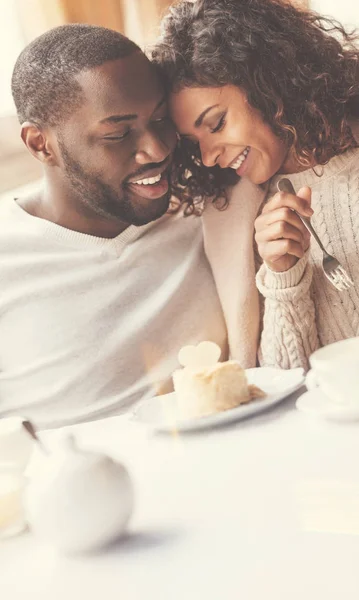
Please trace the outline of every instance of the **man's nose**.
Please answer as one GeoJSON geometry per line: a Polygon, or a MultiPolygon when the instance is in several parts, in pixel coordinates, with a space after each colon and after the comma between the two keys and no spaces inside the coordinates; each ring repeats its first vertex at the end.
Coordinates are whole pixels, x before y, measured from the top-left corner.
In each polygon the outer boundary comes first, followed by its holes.
{"type": "Polygon", "coordinates": [[[172,149],[154,132],[146,131],[141,138],[139,148],[136,153],[136,162],[139,164],[146,164],[150,162],[156,163],[163,162],[171,153],[172,149]]]}

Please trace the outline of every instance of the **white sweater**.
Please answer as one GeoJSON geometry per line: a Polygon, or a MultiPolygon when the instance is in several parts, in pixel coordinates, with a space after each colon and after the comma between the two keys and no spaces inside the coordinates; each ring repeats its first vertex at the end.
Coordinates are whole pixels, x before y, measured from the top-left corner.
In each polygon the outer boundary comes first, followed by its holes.
{"type": "Polygon", "coordinates": [[[166,215],[154,223],[141,227],[131,226],[113,240],[103,239],[68,230],[52,223],[29,215],[13,200],[6,200],[0,204],[0,416],[17,413],[33,419],[38,427],[57,426],[119,413],[139,399],[171,390],[171,374],[177,366],[177,353],[182,345],[210,339],[219,343],[226,357],[226,329],[216,289],[204,251],[201,219],[195,217],[183,218],[182,213],[172,216],[166,215]]]}
{"type": "MultiPolygon", "coordinates": [[[[262,338],[261,339],[261,361],[263,365],[285,368],[301,366],[307,368],[310,354],[319,347],[337,341],[359,335],[359,149],[353,149],[340,156],[334,157],[326,166],[317,168],[324,173],[319,178],[311,169],[297,174],[285,176],[291,180],[296,191],[301,187],[306,185],[312,188],[312,207],[315,213],[311,220],[326,250],[336,257],[348,272],[356,286],[346,292],[339,292],[329,282],[324,275],[322,268],[322,253],[316,242],[312,238],[310,249],[306,254],[294,267],[283,273],[273,273],[266,265],[262,265],[257,275],[257,285],[265,300],[262,338]]],[[[276,176],[271,182],[268,198],[277,191],[276,185],[280,177],[276,176]]]]}

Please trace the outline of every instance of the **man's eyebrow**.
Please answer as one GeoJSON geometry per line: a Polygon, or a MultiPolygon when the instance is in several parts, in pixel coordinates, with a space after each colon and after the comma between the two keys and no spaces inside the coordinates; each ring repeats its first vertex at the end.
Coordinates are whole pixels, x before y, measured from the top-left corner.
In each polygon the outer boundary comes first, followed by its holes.
{"type": "MultiPolygon", "coordinates": [[[[121,123],[119,122],[134,120],[138,118],[138,114],[126,114],[124,115],[113,115],[105,118],[100,121],[101,124],[106,123],[121,123]]],[[[166,101],[166,96],[164,95],[156,106],[153,112],[156,112],[166,101]]]]}
{"type": "Polygon", "coordinates": [[[134,114],[128,114],[124,115],[113,115],[105,118],[100,121],[101,125],[103,123],[118,123],[124,121],[134,120],[138,118],[138,115],[134,114]]]}
{"type": "Polygon", "coordinates": [[[220,106],[217,104],[206,108],[199,116],[196,120],[194,124],[195,127],[198,128],[202,125],[203,120],[207,113],[214,108],[220,106]]]}

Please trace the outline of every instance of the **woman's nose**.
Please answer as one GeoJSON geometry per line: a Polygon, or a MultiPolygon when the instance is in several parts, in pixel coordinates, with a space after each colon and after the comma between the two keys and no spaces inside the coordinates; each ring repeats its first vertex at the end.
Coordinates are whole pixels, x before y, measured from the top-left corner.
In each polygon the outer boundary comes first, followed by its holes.
{"type": "Polygon", "coordinates": [[[202,162],[204,166],[208,167],[212,167],[216,165],[218,162],[220,156],[220,152],[219,148],[214,146],[212,147],[205,147],[204,145],[200,144],[200,149],[202,162]]]}

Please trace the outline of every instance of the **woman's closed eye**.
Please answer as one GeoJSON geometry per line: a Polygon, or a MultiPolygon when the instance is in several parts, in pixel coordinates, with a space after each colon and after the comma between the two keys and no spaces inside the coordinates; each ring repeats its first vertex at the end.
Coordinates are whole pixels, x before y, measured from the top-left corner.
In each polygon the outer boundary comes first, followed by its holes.
{"type": "Polygon", "coordinates": [[[226,113],[223,113],[219,119],[219,120],[215,126],[216,127],[210,128],[211,133],[215,133],[221,131],[223,128],[225,124],[225,121],[226,113]]]}

